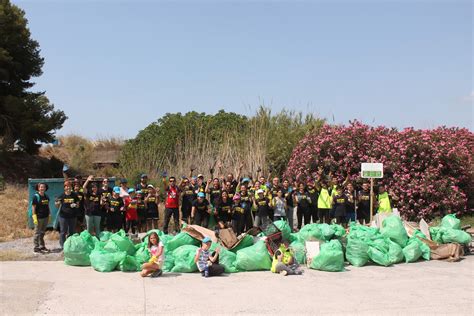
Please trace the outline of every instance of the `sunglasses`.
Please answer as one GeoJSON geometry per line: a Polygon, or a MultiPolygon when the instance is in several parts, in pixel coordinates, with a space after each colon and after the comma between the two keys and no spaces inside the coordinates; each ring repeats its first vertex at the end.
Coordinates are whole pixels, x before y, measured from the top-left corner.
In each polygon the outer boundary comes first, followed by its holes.
{"type": "Polygon", "coordinates": [[[175,180],[171,180],[168,182],[172,183],[176,181],[175,180]]]}

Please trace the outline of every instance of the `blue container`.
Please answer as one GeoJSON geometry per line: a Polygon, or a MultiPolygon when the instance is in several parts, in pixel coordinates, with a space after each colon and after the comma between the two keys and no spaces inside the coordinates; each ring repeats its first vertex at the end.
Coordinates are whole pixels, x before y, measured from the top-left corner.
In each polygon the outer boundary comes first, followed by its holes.
{"type": "MultiPolygon", "coordinates": [[[[28,181],[28,194],[29,202],[27,212],[28,223],[27,224],[29,228],[33,229],[34,227],[32,216],[32,202],[35,192],[36,194],[35,188],[36,184],[41,183],[45,183],[48,185],[48,189],[46,192],[50,200],[49,205],[51,214],[50,221],[48,224],[48,227],[53,227],[53,224],[56,223],[56,218],[58,213],[58,209],[55,205],[55,201],[60,195],[64,193],[64,178],[33,179],[29,178],[28,181]]],[[[115,186],[116,177],[109,177],[109,188],[115,186]]]]}

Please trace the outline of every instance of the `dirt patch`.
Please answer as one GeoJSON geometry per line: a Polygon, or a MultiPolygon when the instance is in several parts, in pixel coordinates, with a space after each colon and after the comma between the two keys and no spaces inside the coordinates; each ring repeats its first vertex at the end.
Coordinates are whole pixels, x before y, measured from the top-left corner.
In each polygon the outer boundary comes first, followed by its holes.
{"type": "Polygon", "coordinates": [[[33,236],[33,231],[27,227],[27,210],[29,201],[28,200],[28,193],[27,186],[16,185],[8,184],[5,191],[0,194],[0,218],[3,218],[0,222],[0,242],[21,238],[33,236]]]}
{"type": "Polygon", "coordinates": [[[63,260],[63,254],[59,248],[59,241],[53,238],[45,238],[45,243],[47,248],[51,250],[51,252],[46,254],[39,254],[33,252],[33,238],[22,238],[11,241],[5,242],[0,243],[0,261],[17,261],[21,260],[26,261],[59,261],[63,260]]]}

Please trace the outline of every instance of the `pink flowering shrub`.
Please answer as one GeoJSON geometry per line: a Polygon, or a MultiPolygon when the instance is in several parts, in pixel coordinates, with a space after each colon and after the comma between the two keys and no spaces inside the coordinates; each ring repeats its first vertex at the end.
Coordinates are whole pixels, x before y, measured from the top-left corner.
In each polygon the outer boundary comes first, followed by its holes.
{"type": "Polygon", "coordinates": [[[461,214],[472,213],[474,193],[474,166],[472,156],[474,152],[474,134],[467,129],[441,127],[431,130],[416,130],[410,127],[401,131],[384,127],[370,127],[354,120],[349,126],[334,126],[326,125],[319,131],[303,138],[293,152],[285,174],[286,177],[296,177],[300,179],[313,178],[318,168],[322,167],[326,175],[331,171],[341,181],[349,174],[352,182],[361,183],[360,168],[362,162],[382,162],[384,166],[384,179],[377,182],[388,185],[400,199],[398,207],[402,215],[410,219],[421,218],[427,219],[450,212],[461,214]]]}

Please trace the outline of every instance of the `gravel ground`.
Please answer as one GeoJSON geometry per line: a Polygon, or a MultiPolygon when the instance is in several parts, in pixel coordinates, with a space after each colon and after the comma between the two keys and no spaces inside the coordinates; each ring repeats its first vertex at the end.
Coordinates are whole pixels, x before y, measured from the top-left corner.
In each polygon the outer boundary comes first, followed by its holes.
{"type": "Polygon", "coordinates": [[[63,260],[63,255],[59,247],[59,240],[53,240],[45,237],[45,243],[47,248],[51,250],[51,252],[47,254],[38,254],[33,252],[33,237],[30,238],[23,238],[5,242],[0,243],[0,261],[24,260],[27,261],[58,261],[63,260]]]}

